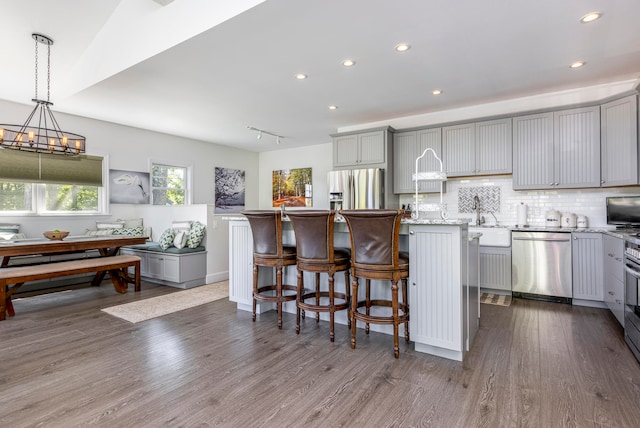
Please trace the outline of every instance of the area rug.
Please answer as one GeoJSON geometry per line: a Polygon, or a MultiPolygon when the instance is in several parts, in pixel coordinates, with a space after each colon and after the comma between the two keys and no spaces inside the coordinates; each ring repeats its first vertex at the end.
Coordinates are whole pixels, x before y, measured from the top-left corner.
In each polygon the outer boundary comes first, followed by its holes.
{"type": "Polygon", "coordinates": [[[484,304],[489,304],[503,306],[510,306],[512,298],[510,295],[502,295],[490,293],[486,293],[482,292],[480,298],[480,302],[484,304]]]}
{"type": "Polygon", "coordinates": [[[209,284],[186,290],[111,307],[103,308],[102,311],[119,318],[123,319],[132,323],[136,323],[194,307],[228,297],[228,281],[223,281],[217,283],[209,284]]]}

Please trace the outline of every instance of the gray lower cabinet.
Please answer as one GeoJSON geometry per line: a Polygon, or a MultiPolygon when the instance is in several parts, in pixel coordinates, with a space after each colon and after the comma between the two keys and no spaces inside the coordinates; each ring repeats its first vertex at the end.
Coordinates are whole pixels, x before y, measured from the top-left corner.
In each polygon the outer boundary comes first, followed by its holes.
{"type": "Polygon", "coordinates": [[[176,254],[172,254],[126,248],[122,248],[119,253],[123,254],[140,256],[141,260],[140,272],[142,280],[185,289],[205,284],[206,280],[206,251],[192,253],[176,254]]]}
{"type": "Polygon", "coordinates": [[[512,118],[494,120],[470,123],[446,127],[442,128],[443,161],[445,166],[445,170],[449,176],[462,176],[508,174],[512,173],[512,118]]]}
{"type": "Polygon", "coordinates": [[[484,290],[499,290],[511,293],[511,285],[512,279],[511,272],[512,264],[510,247],[498,247],[480,246],[480,287],[484,290]]]}
{"type": "Polygon", "coordinates": [[[603,236],[603,269],[604,299],[605,303],[622,326],[624,326],[624,242],[621,238],[605,234],[603,236]]]}
{"type": "Polygon", "coordinates": [[[598,233],[578,232],[572,232],[572,263],[573,285],[573,299],[603,302],[604,298],[603,275],[603,262],[602,258],[603,246],[602,234],[598,233]]]}
{"type": "Polygon", "coordinates": [[[522,116],[513,118],[513,186],[514,190],[537,189],[574,188],[600,187],[600,113],[599,106],[522,116]]]}
{"type": "Polygon", "coordinates": [[[638,170],[638,135],[637,131],[638,121],[637,96],[633,95],[601,105],[601,187],[609,187],[639,184],[638,170]]]}
{"type": "MultiPolygon", "coordinates": [[[[442,158],[441,139],[441,128],[435,128],[416,131],[401,132],[394,134],[394,193],[399,194],[415,193],[415,183],[412,178],[416,168],[415,161],[427,148],[433,149],[440,158],[442,158]]],[[[432,154],[429,153],[419,161],[418,168],[420,172],[429,171],[440,171],[440,165],[432,154]]],[[[419,193],[440,192],[440,183],[428,181],[420,181],[418,184],[419,193]]]]}

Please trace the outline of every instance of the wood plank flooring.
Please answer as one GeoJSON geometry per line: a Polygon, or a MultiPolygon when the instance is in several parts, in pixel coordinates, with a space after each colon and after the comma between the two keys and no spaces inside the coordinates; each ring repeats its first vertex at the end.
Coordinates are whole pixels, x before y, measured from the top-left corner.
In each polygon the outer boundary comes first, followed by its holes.
{"type": "Polygon", "coordinates": [[[472,350],[463,364],[416,352],[402,341],[400,359],[394,360],[391,336],[360,331],[356,350],[351,350],[347,326],[336,325],[336,343],[328,341],[328,324],[310,315],[303,323],[301,334],[296,336],[294,315],[284,314],[284,330],[277,330],[275,312],[262,313],[254,324],[249,313],[236,310],[234,303],[222,300],[133,325],[102,312],[100,308],[178,291],[144,282],[140,293],[117,294],[108,283],[100,287],[38,296],[15,301],[17,316],[0,323],[0,427],[74,427],[78,426],[135,427],[337,427],[433,426],[438,427],[640,427],[640,366],[624,343],[622,330],[608,310],[516,299],[509,308],[482,304],[481,326],[472,350]]]}

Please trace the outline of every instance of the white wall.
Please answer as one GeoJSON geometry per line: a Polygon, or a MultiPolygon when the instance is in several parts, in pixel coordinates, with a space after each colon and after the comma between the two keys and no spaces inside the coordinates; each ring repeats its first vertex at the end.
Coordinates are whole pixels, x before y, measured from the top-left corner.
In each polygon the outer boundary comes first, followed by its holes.
{"type": "MultiPolygon", "coordinates": [[[[108,156],[109,169],[149,172],[151,160],[158,161],[186,163],[193,166],[193,203],[203,222],[217,229],[206,231],[209,237],[215,236],[224,242],[212,242],[208,246],[208,275],[217,275],[228,270],[228,223],[220,220],[207,205],[214,203],[214,167],[240,169],[245,171],[247,204],[257,204],[259,190],[258,185],[259,157],[257,153],[199,141],[56,112],[55,116],[62,129],[84,135],[87,139],[87,154],[108,156]]],[[[73,234],[82,234],[87,229],[94,229],[96,220],[145,217],[145,225],[152,225],[156,240],[164,228],[169,227],[173,211],[166,207],[119,204],[111,204],[108,216],[0,216],[0,223],[20,223],[22,231],[30,237],[39,237],[44,230],[58,229],[68,230],[73,234]]],[[[0,100],[0,108],[3,123],[23,123],[33,107],[0,100]]],[[[177,220],[186,219],[180,212],[177,220]]]]}

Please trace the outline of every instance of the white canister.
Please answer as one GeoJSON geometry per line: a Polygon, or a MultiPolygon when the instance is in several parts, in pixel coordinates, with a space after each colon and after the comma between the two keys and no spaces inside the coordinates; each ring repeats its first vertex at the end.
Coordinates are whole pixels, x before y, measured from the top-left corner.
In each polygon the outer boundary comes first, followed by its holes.
{"type": "Polygon", "coordinates": [[[545,213],[545,226],[548,227],[561,227],[561,215],[559,211],[555,210],[550,210],[545,213]]]}
{"type": "Polygon", "coordinates": [[[565,228],[575,228],[577,223],[576,215],[573,213],[563,213],[561,219],[562,227],[565,228]]]}
{"type": "Polygon", "coordinates": [[[578,228],[588,228],[588,220],[586,216],[582,215],[581,215],[577,217],[577,223],[576,223],[578,228]]]}

